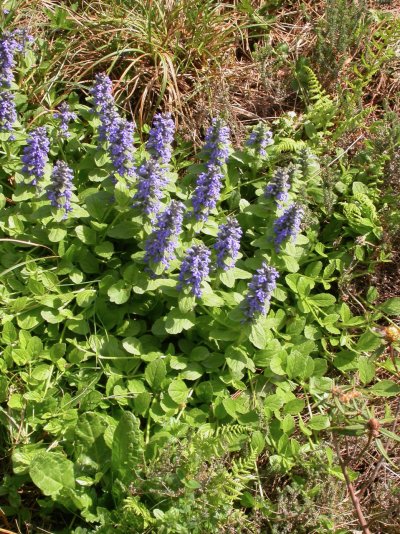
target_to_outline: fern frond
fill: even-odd
[[[307,87],[310,99],[311,100],[316,103],[321,101],[327,97],[326,93],[313,70],[304,64],[303,68],[307,75],[307,83],[308,87]]]
[[[277,153],[288,152],[297,152],[306,147],[306,143],[304,141],[300,140],[296,140],[289,138],[281,138],[276,144],[274,149]]]
[[[145,527],[150,524],[154,523],[155,521],[147,507],[141,502],[138,497],[134,496],[128,496],[124,501],[123,510],[127,515],[131,515],[142,518],[144,522]]]

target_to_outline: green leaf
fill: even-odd
[[[113,436],[111,461],[112,469],[121,479],[124,483],[128,484],[137,477],[137,473],[140,469],[141,465],[144,461],[143,456],[144,442],[139,420],[132,412],[123,412]]]
[[[86,208],[89,214],[97,220],[101,221],[104,216],[109,209],[112,199],[112,195],[104,191],[99,191],[85,198]]]
[[[284,403],[284,399],[280,396],[276,394],[272,394],[267,396],[264,402],[264,410],[267,409],[273,411],[280,409],[283,405]]]
[[[214,293],[210,291],[210,292],[203,291],[201,298],[201,302],[206,306],[211,307],[220,307],[224,306],[224,300],[220,297]]]
[[[382,337],[370,331],[365,331],[360,337],[355,348],[359,351],[372,351],[379,347],[382,343]]]
[[[222,283],[226,286],[230,288],[233,288],[235,284],[236,280],[234,273],[232,269],[228,269],[228,270],[223,272],[219,274],[219,278]]]
[[[103,435],[108,425],[104,418],[101,417],[98,413],[92,412],[86,412],[79,417],[75,430],[75,438],[84,445],[85,445],[86,449],[90,448],[101,435]]]
[[[152,389],[156,391],[160,388],[162,382],[166,376],[166,367],[164,361],[160,359],[156,359],[158,360],[154,360],[148,364],[145,370],[145,379]]]
[[[319,431],[328,428],[330,425],[329,417],[327,416],[321,415],[312,416],[308,423],[307,426],[313,430],[315,430]]]
[[[400,297],[395,297],[389,299],[383,303],[378,306],[378,309],[384,313],[388,314],[389,315],[400,315]]]
[[[79,293],[76,297],[76,301],[79,307],[86,308],[88,307],[93,303],[96,298],[96,291],[92,289],[88,289]]]
[[[336,299],[333,295],[326,293],[321,293],[308,297],[306,302],[310,302],[315,305],[319,307],[326,307],[331,306],[336,303]]]
[[[101,257],[103,258],[110,259],[113,254],[114,250],[114,246],[112,242],[108,241],[105,241],[94,247],[94,249],[96,254]]]
[[[245,353],[241,349],[230,346],[226,351],[226,361],[229,368],[235,373],[240,373],[245,367],[246,369],[247,359],[248,359]]]
[[[170,334],[176,334],[180,333],[184,330],[188,330],[192,328],[195,324],[195,314],[192,312],[182,313],[179,308],[174,308],[166,315],[165,330]]]
[[[134,398],[134,403],[135,411],[139,414],[143,416],[147,411],[151,403],[151,396],[149,392],[148,391],[144,391],[140,393],[139,393],[135,399]]]
[[[56,496],[62,489],[66,488],[75,489],[74,464],[61,453],[57,452],[52,452],[44,451],[37,454],[33,459],[29,468],[29,473],[32,480],[37,487],[42,491],[44,495],[51,496]]]
[[[67,231],[63,228],[52,228],[49,233],[48,237],[51,242],[59,242],[63,240],[67,233]]]
[[[140,356],[142,352],[142,345],[139,339],[134,337],[128,337],[123,340],[122,345],[125,350],[129,353],[135,355]]]
[[[185,403],[187,399],[189,391],[185,383],[181,380],[176,379],[171,382],[168,388],[168,392],[173,401],[180,405]]]
[[[96,243],[97,236],[95,231],[89,227],[88,226],[80,225],[75,228],[75,232],[79,240],[88,245],[92,245]]]
[[[350,370],[358,369],[358,354],[355,352],[349,350],[345,350],[338,353],[335,357],[333,363],[336,368],[343,372]]]
[[[391,380],[382,380],[370,388],[369,391],[375,394],[375,395],[389,397],[398,395],[400,392],[400,385]]]
[[[258,349],[263,349],[267,346],[268,338],[269,331],[266,327],[264,322],[261,318],[255,322],[251,327],[249,338],[250,342]]]
[[[286,268],[286,270],[292,273],[296,273],[299,269],[300,268],[299,264],[296,259],[290,256],[285,255],[281,256]]]
[[[360,379],[363,384],[367,384],[372,381],[375,376],[375,366],[374,361],[368,358],[364,357],[360,357],[358,364],[359,373]]]
[[[2,334],[2,339],[7,345],[11,344],[17,340],[18,339],[18,335],[15,327],[11,321],[4,323]]]
[[[301,413],[305,406],[305,401],[302,399],[297,399],[297,398],[289,401],[284,405],[283,412],[285,414],[296,414]]]
[[[140,228],[137,223],[130,221],[126,221],[116,225],[112,227],[107,230],[107,235],[110,237],[120,239],[133,239],[136,234]]]
[[[118,282],[110,287],[107,292],[111,302],[120,305],[125,303],[129,300],[131,291],[130,287],[127,287],[125,281],[119,280]]]

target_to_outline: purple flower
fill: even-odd
[[[173,200],[164,212],[158,215],[156,223],[156,227],[145,243],[145,255],[144,259],[145,263],[162,264],[168,269],[170,262],[173,258],[175,249],[178,243],[178,237],[182,230],[183,214],[185,209],[184,205],[180,202]]]
[[[197,220],[206,220],[210,210],[215,208],[221,191],[223,174],[220,167],[215,165],[208,165],[207,170],[199,175],[196,181],[196,188],[193,194],[192,200],[193,210]]]
[[[167,185],[168,181],[165,170],[158,162],[153,159],[150,159],[142,164],[137,170],[138,179],[137,191],[134,197],[135,202],[134,206],[140,206],[147,215],[152,215],[158,210],[163,193],[162,189]]]
[[[95,108],[101,122],[99,129],[99,141],[101,142],[108,141],[119,120],[119,116],[112,93],[112,83],[109,77],[103,73],[95,74],[95,82],[90,92],[92,95]]]
[[[13,70],[15,66],[15,61],[14,57],[16,52],[22,52],[28,42],[32,42],[33,38],[23,29],[18,29],[11,32],[3,32],[0,41],[0,87],[4,87],[9,88],[14,79]]]
[[[58,160],[54,166],[51,176],[51,183],[47,188],[47,194],[52,206],[60,209],[64,209],[65,213],[64,218],[67,217],[68,212],[72,211],[70,201],[72,194],[72,188],[73,172],[64,161]]]
[[[38,127],[32,130],[27,140],[27,146],[24,147],[21,160],[24,165],[22,171],[28,174],[32,179],[31,185],[37,185],[37,180],[43,177],[45,166],[48,160],[48,154],[50,146],[49,140],[47,136],[46,127]]]
[[[191,289],[192,292],[195,297],[201,297],[202,292],[201,289],[201,282],[208,276],[210,269],[210,261],[211,251],[203,244],[193,246],[188,250],[185,258],[182,263],[179,278],[180,283],[178,288],[182,289],[184,285],[188,285]]]
[[[248,292],[243,302],[243,312],[248,320],[253,320],[259,314],[265,315],[267,310],[267,306],[270,301],[272,293],[276,287],[276,281],[279,276],[278,271],[274,268],[269,266],[264,262],[261,268],[256,271],[248,285]]]
[[[17,119],[17,116],[13,93],[8,91],[0,90],[0,132],[11,132],[13,128],[13,125]]]
[[[65,139],[71,136],[68,130],[68,125],[71,120],[76,120],[77,116],[76,113],[70,111],[70,107],[66,102],[62,102],[62,103],[59,107],[57,112],[53,114],[53,117],[60,120],[60,137]]]
[[[229,128],[221,118],[213,118],[211,125],[206,132],[204,149],[208,154],[208,166],[221,166],[225,164],[229,156],[230,142],[229,135],[230,137],[230,132]]]
[[[125,119],[119,118],[110,132],[109,139],[109,145],[108,149],[115,172],[122,176],[132,177],[135,175],[134,166],[134,130],[135,126],[133,122],[128,121]]]
[[[276,169],[270,182],[266,187],[264,191],[265,198],[272,198],[277,202],[278,208],[287,200],[288,196],[288,192],[290,188],[290,177],[289,170],[280,167]]]
[[[240,241],[242,234],[242,230],[234,217],[228,218],[227,223],[221,225],[218,232],[216,244],[215,242],[214,247],[217,253],[216,263],[218,267],[226,271],[227,270],[234,267],[240,248]]]
[[[274,230],[275,238],[274,240],[276,251],[279,252],[282,243],[290,237],[295,238],[299,232],[302,218],[304,214],[304,210],[303,207],[296,204],[291,204],[284,212],[274,223]]]
[[[260,123],[255,126],[250,134],[249,138],[246,143],[247,146],[254,148],[257,153],[262,157],[266,156],[266,147],[273,144],[272,131],[270,131],[266,124]]]
[[[152,127],[149,133],[149,138],[146,145],[146,148],[155,159],[160,159],[162,163],[166,164],[170,162],[171,156],[171,145],[174,139],[175,125],[170,113],[166,113],[162,114],[156,114],[154,117]]]

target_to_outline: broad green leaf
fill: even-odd
[[[96,243],[97,237],[96,232],[88,226],[80,225],[75,228],[75,232],[79,240],[85,244],[90,245],[92,245]]]
[[[35,485],[42,491],[44,495],[52,496],[56,496],[62,489],[67,488],[74,489],[75,485],[74,466],[72,462],[65,457],[62,453],[44,451],[37,454],[33,459],[30,466],[29,471],[30,476]]]
[[[360,351],[372,351],[379,347],[382,343],[382,337],[370,331],[365,331],[360,337],[355,348]]]
[[[171,382],[168,388],[168,392],[173,401],[180,405],[185,403],[189,394],[189,390],[184,381],[176,379]]]
[[[87,289],[77,294],[76,299],[78,306],[85,308],[89,307],[92,304],[96,298],[96,291],[92,289]]]
[[[179,308],[175,308],[166,315],[165,330],[170,334],[176,334],[180,333],[184,330],[188,330],[192,328],[195,324],[195,314],[192,312],[182,313]]]
[[[148,364],[145,370],[145,379],[152,389],[156,391],[160,388],[161,384],[164,379],[166,375],[166,367],[164,361],[159,359],[153,361]]]
[[[301,413],[305,406],[305,401],[302,399],[297,399],[297,398],[291,400],[284,404],[283,411],[284,414],[296,414]]]
[[[327,307],[331,306],[336,303],[336,299],[333,295],[326,293],[321,293],[314,295],[310,296],[307,298],[307,302],[310,302],[315,305],[319,307]]]
[[[16,341],[18,338],[17,332],[15,327],[11,321],[4,323],[2,334],[2,339],[7,345],[12,343]]]
[[[226,286],[230,288],[233,288],[235,284],[236,280],[233,270],[234,269],[227,269],[229,270],[223,272],[219,274],[219,278],[222,283]]]
[[[67,233],[67,231],[63,228],[52,228],[49,233],[48,237],[50,241],[55,243],[63,240]]]
[[[264,322],[261,318],[253,324],[251,326],[250,332],[249,339],[254,346],[259,349],[263,349],[266,347],[269,337],[269,331],[266,327]]]
[[[142,352],[142,345],[139,339],[134,337],[128,337],[123,340],[122,343],[123,348],[129,353],[133,355],[137,355],[140,356]]]
[[[391,380],[385,379],[377,383],[368,390],[378,396],[384,396],[389,397],[398,395],[400,392],[400,385],[395,382]]]
[[[364,357],[359,357],[358,367],[360,379],[363,384],[367,384],[372,381],[375,376],[375,365],[374,361],[368,358]]]
[[[378,306],[378,309],[384,313],[388,314],[389,315],[400,315],[400,297],[395,297],[389,299],[383,303]]]
[[[284,401],[279,395],[275,394],[271,394],[266,397],[264,403],[264,409],[267,409],[273,411],[280,409],[284,403]]]
[[[201,302],[206,306],[211,307],[220,307],[224,306],[224,300],[213,292],[209,292],[203,291],[201,298]]]
[[[131,291],[129,287],[127,287],[125,282],[122,279],[115,284],[110,287],[107,292],[111,302],[120,305],[125,303],[129,300]]]
[[[99,436],[103,435],[107,427],[107,423],[98,413],[94,412],[86,412],[79,417],[75,430],[75,436],[78,441],[85,445],[86,448],[90,448],[95,442]]]
[[[329,417],[327,416],[321,415],[318,415],[311,417],[307,424],[308,428],[310,428],[313,430],[317,430],[317,431],[325,429],[329,427],[330,425]]]
[[[141,469],[143,461],[143,451],[144,445],[143,434],[140,428],[140,423],[138,418],[130,412],[123,412],[113,436],[111,460],[112,469],[121,479],[127,485],[137,477],[136,473]]]
[[[298,261],[294,258],[290,256],[285,255],[281,257],[283,261],[288,272],[295,273],[298,271],[300,267]]]

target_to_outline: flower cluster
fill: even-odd
[[[11,132],[14,124],[17,118],[14,96],[9,90],[14,79],[13,69],[15,66],[15,61],[14,57],[16,52],[22,52],[28,42],[32,42],[33,38],[24,30],[18,29],[11,32],[3,32],[0,41],[0,132]]]
[[[192,203],[195,216],[197,220],[206,220],[208,216],[209,211],[215,208],[221,191],[223,174],[220,167],[216,165],[209,165],[206,171],[199,175],[196,181],[196,188],[192,197]]]
[[[256,271],[248,285],[248,292],[243,303],[243,312],[248,320],[253,320],[259,314],[265,315],[267,311],[267,306],[270,301],[272,293],[276,287],[276,280],[278,279],[279,275],[278,271],[264,262],[261,268]]]
[[[31,185],[37,185],[37,180],[43,177],[45,166],[48,160],[48,155],[50,147],[50,143],[46,131],[46,127],[37,127],[32,131],[27,140],[27,145],[24,147],[21,159],[24,165],[22,169],[23,172],[28,174],[32,179]]]
[[[182,230],[183,216],[185,208],[181,202],[173,200],[163,213],[158,215],[156,223],[156,227],[145,243],[145,255],[144,259],[145,263],[161,264],[168,268],[170,262],[173,258],[175,249],[178,243],[178,237]]]
[[[109,136],[109,145],[108,149],[115,172],[122,176],[132,177],[135,175],[134,164],[134,123],[125,119],[119,118],[114,125]]]
[[[214,244],[214,248],[217,252],[216,263],[218,267],[224,270],[227,270],[234,267],[239,252],[240,244],[240,240],[242,236],[242,230],[234,217],[228,218],[227,223],[220,225],[217,237],[216,243]]]
[[[71,136],[68,130],[69,121],[76,120],[77,116],[76,113],[70,111],[69,105],[64,101],[59,107],[57,112],[53,114],[53,117],[60,120],[60,137],[66,139]]]
[[[229,140],[229,129],[221,119],[214,118],[211,125],[206,132],[204,150],[208,155],[208,160],[206,164],[206,170],[199,175],[196,181],[196,187],[192,198],[192,202],[194,214],[197,220],[206,220],[210,210],[214,209],[216,205],[221,191],[223,174],[222,167],[226,162],[229,156],[230,145]]]
[[[161,160],[162,163],[166,164],[170,162],[171,158],[171,147],[174,137],[175,129],[175,125],[170,113],[161,114],[161,113],[154,116],[152,127],[149,133],[149,138],[145,147],[155,160]]]
[[[147,215],[152,215],[156,213],[161,203],[159,202],[163,195],[162,189],[167,185],[168,181],[165,169],[157,162],[152,158],[144,163],[135,171],[139,179],[136,193],[134,196],[135,206],[140,206]]]
[[[5,132],[11,132],[13,125],[17,119],[17,115],[15,106],[14,97],[13,93],[6,91],[0,91],[0,131]]]
[[[47,188],[47,194],[52,206],[65,210],[64,218],[66,218],[68,213],[72,210],[70,202],[72,194],[72,188],[73,172],[64,161],[58,160],[54,166],[51,176],[51,183]]]
[[[206,133],[204,150],[208,153],[208,165],[213,166],[221,166],[225,164],[229,156],[230,141],[229,137],[230,133],[229,129],[222,119],[218,118],[214,118]]]
[[[266,147],[274,143],[272,133],[265,124],[261,123],[254,127],[246,143],[247,146],[255,149],[256,153],[263,157],[267,156],[266,155]]]
[[[201,289],[201,282],[208,276],[210,269],[210,260],[211,252],[203,243],[198,245],[193,245],[188,251],[182,263],[179,278],[180,283],[178,288],[182,289],[184,285],[189,286],[192,292],[195,297],[201,297],[202,292]]]
[[[33,42],[33,38],[23,29],[17,29],[11,32],[3,32],[0,41],[0,88],[9,88],[14,80],[13,69],[15,66],[15,61],[14,57],[16,52],[23,52],[27,43]]]
[[[266,198],[273,198],[277,203],[279,208],[287,200],[288,196],[288,192],[290,188],[290,175],[288,169],[280,168],[280,167],[275,170],[272,179],[265,189],[264,194]]]
[[[90,93],[92,94],[95,107],[101,122],[99,129],[99,142],[109,141],[109,140],[114,128],[118,122],[119,117],[112,92],[112,83],[109,77],[103,73],[95,74],[95,81]]]
[[[304,212],[302,206],[295,204],[291,204],[279,218],[275,220],[273,229],[274,229],[275,238],[274,240],[276,251],[279,252],[282,243],[290,237],[295,238],[299,232],[302,219]]]

